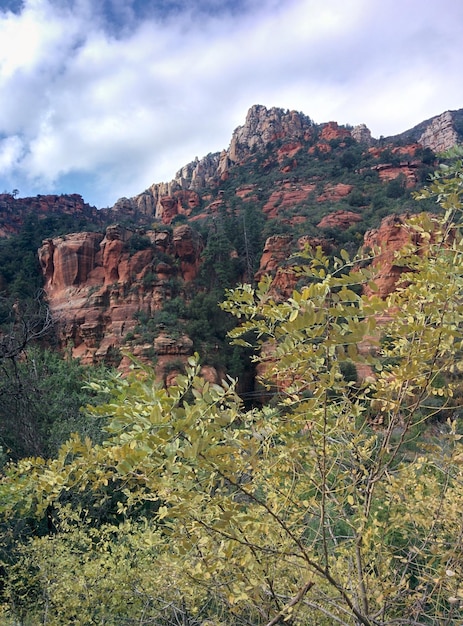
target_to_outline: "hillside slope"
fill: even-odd
[[[156,363],[159,378],[166,380],[177,372],[194,349],[200,352],[212,380],[226,372],[247,377],[244,355],[229,346],[225,336],[232,323],[217,307],[225,289],[240,281],[255,281],[267,273],[273,274],[275,291],[286,295],[295,285],[295,277],[283,270],[290,254],[308,245],[321,245],[329,254],[342,246],[353,252],[376,237],[372,233],[386,216],[421,210],[410,194],[423,185],[436,163],[434,152],[460,143],[463,111],[446,112],[395,137],[375,139],[364,125],[352,129],[333,122],[318,125],[302,113],[255,105],[249,110],[244,125],[234,130],[228,149],[198,159],[180,169],[171,183],[157,183],[133,198],[121,198],[112,208],[100,211],[88,206],[80,196],[44,196],[20,199],[4,193],[0,198],[0,234],[7,238],[0,247],[0,280],[3,291],[21,297],[33,272],[42,273],[45,292],[57,325],[59,343],[88,364],[103,361],[126,368],[122,347],[142,358]],[[15,234],[25,247],[42,242],[36,267],[29,261],[27,272],[21,265],[27,254],[15,261]],[[33,236],[24,237],[25,226]]]

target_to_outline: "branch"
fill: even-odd
[[[309,581],[304,585],[294,597],[289,602],[271,621],[266,624],[266,626],[274,626],[284,618],[290,608],[294,606],[299,603],[309,590],[313,587],[315,583],[313,581]]]
[[[345,588],[339,583],[336,580],[327,569],[323,567],[315,561],[308,555],[300,538],[296,537],[281,517],[273,511],[271,507],[264,501],[259,499],[255,494],[247,490],[240,484],[224,474],[215,464],[210,462],[204,454],[200,452],[199,456],[212,467],[217,474],[226,480],[259,506],[263,508],[275,521],[284,531],[287,535],[301,551],[301,555],[308,565],[319,574],[340,593],[343,599],[346,603],[359,622],[365,626],[373,626],[367,615],[363,615],[350,598]]]
[[[6,297],[0,296],[0,309],[5,318],[0,329],[0,359],[15,359],[24,351],[27,345],[44,337],[49,333],[53,326],[53,320],[48,306],[43,302],[41,293],[39,292],[33,301],[22,302],[16,301]]]

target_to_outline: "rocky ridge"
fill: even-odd
[[[79,194],[49,195],[19,198],[11,193],[0,194],[0,238],[10,236],[19,232],[26,216],[33,214],[40,219],[52,215],[81,215],[83,219],[103,227],[110,223],[145,222],[150,219],[160,220],[163,224],[170,224],[177,215],[188,217],[204,203],[200,195],[209,187],[218,188],[221,182],[227,179],[232,169],[278,142],[283,144],[277,149],[277,157],[281,164],[284,160],[296,156],[306,142],[318,135],[318,140],[312,144],[311,151],[330,152],[330,141],[345,138],[351,138],[361,145],[372,148],[396,144],[415,144],[438,153],[462,142],[463,130],[463,109],[456,111],[447,111],[430,119],[399,135],[378,139],[373,138],[369,129],[363,124],[350,128],[339,126],[335,121],[317,125],[306,114],[274,107],[269,109],[261,105],[254,105],[249,110],[244,124],[235,129],[228,148],[193,161],[181,168],[170,182],[155,183],[139,194],[130,198],[120,198],[111,208],[99,210],[87,204]],[[398,175],[397,168],[385,167],[379,175],[391,179]],[[413,164],[408,163],[412,170],[405,174],[413,179]],[[294,167],[287,163],[284,167],[289,173]]]
[[[0,239],[19,233],[27,216],[31,215],[39,221],[51,216],[59,218],[66,216],[78,217],[85,221],[95,224],[102,223],[103,214],[83,200],[82,196],[78,194],[52,195],[40,195],[33,197],[16,198],[16,193],[0,193]]]
[[[39,253],[47,297],[58,327],[60,342],[86,363],[104,361],[127,366],[120,350],[128,345],[131,352],[142,358],[155,359],[159,377],[165,380],[174,363],[185,361],[193,349],[193,339],[179,332],[174,336],[160,326],[149,343],[137,335],[137,321],[142,315],[149,319],[174,297],[173,283],[181,285],[176,294],[206,293],[217,281],[226,264],[236,263],[235,280],[258,280],[265,274],[272,275],[274,292],[282,298],[291,293],[298,281],[286,267],[289,255],[308,246],[321,246],[327,254],[337,245],[336,236],[345,242],[351,230],[357,247],[385,244],[376,278],[383,296],[394,288],[401,270],[390,264],[389,255],[400,239],[397,217],[386,216],[377,229],[361,228],[373,218],[375,201],[381,209],[386,198],[400,198],[420,183],[432,166],[432,151],[424,162],[423,151],[450,146],[459,141],[459,112],[447,112],[414,128],[398,138],[375,140],[364,124],[352,129],[333,122],[318,125],[301,113],[256,105],[249,110],[245,123],[234,131],[228,149],[196,160],[180,169],[172,182],[155,184],[134,198],[122,198],[112,208],[99,211],[85,204],[80,196],[40,196],[35,199],[19,199],[10,194],[0,195],[0,233],[7,237],[20,229],[22,220],[29,210],[40,219],[50,215],[80,215],[98,228],[98,232],[78,232],[45,239]],[[206,263],[215,277],[197,285],[197,277]],[[379,202],[369,194],[379,193]]]
[[[197,205],[198,192],[209,186],[217,186],[221,181],[226,180],[232,167],[245,161],[254,155],[267,149],[272,143],[284,140],[285,145],[279,152],[280,159],[296,154],[302,147],[302,142],[306,142],[315,135],[316,124],[303,113],[276,108],[269,109],[261,105],[254,105],[248,112],[245,123],[234,130],[228,149],[196,159],[179,170],[173,180],[168,183],[156,183],[137,196],[119,199],[111,211],[116,213],[137,212],[146,216],[150,215],[168,224],[176,214],[189,215]],[[329,122],[321,126],[320,140],[323,150],[327,146],[329,141],[352,136],[356,141],[370,145],[374,144],[371,134],[365,125],[360,125],[351,131],[340,126],[335,122]],[[167,203],[176,207],[178,212],[166,210]]]
[[[172,215],[165,212],[162,202],[162,198],[171,198],[179,205],[179,213],[188,214],[188,202],[179,203],[178,198],[181,193],[187,191],[199,191],[209,186],[214,186],[226,179],[231,168],[235,165],[243,162],[257,152],[262,152],[273,142],[284,139],[286,145],[292,145],[292,150],[297,152],[302,143],[315,135],[317,126],[309,117],[302,113],[274,107],[269,109],[261,105],[254,105],[248,111],[244,125],[237,127],[233,133],[228,149],[194,160],[180,169],[170,183],[156,183],[143,192],[131,198],[122,198],[116,203],[114,210],[136,211],[162,219],[166,224]],[[411,143],[415,142],[437,153],[448,149],[461,141],[461,134],[456,130],[463,118],[463,109],[458,111],[447,111],[397,136],[375,139],[364,123],[350,129],[339,127],[336,122],[321,123],[321,149],[326,151],[329,141],[340,138],[351,137],[357,142],[369,147],[404,141]]]

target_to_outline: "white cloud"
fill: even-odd
[[[0,136],[6,137],[0,144],[0,187],[12,184],[25,193],[81,192],[88,201],[102,206],[113,203],[119,196],[136,194],[154,182],[171,179],[179,168],[195,157],[227,147],[233,129],[244,122],[247,109],[255,103],[301,110],[318,122],[367,123],[375,136],[398,133],[446,109],[463,107],[463,88],[459,79],[463,45],[463,6],[451,0],[425,4],[418,0],[250,0],[187,0],[183,2],[124,0],[26,0],[20,13],[0,12]]]
[[[0,171],[5,172],[6,176],[10,176],[21,157],[24,148],[21,139],[17,136],[10,136],[0,141]]]

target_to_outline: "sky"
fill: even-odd
[[[99,207],[112,206],[119,197],[137,195],[154,183],[171,181],[180,168],[197,158],[228,148],[234,128],[244,123],[248,109],[254,104],[301,111],[317,123],[366,124],[375,137],[397,134],[447,110],[463,109],[463,4],[462,0],[202,0],[0,0],[0,192],[18,190],[20,197],[52,193],[80,193],[89,204]]]

